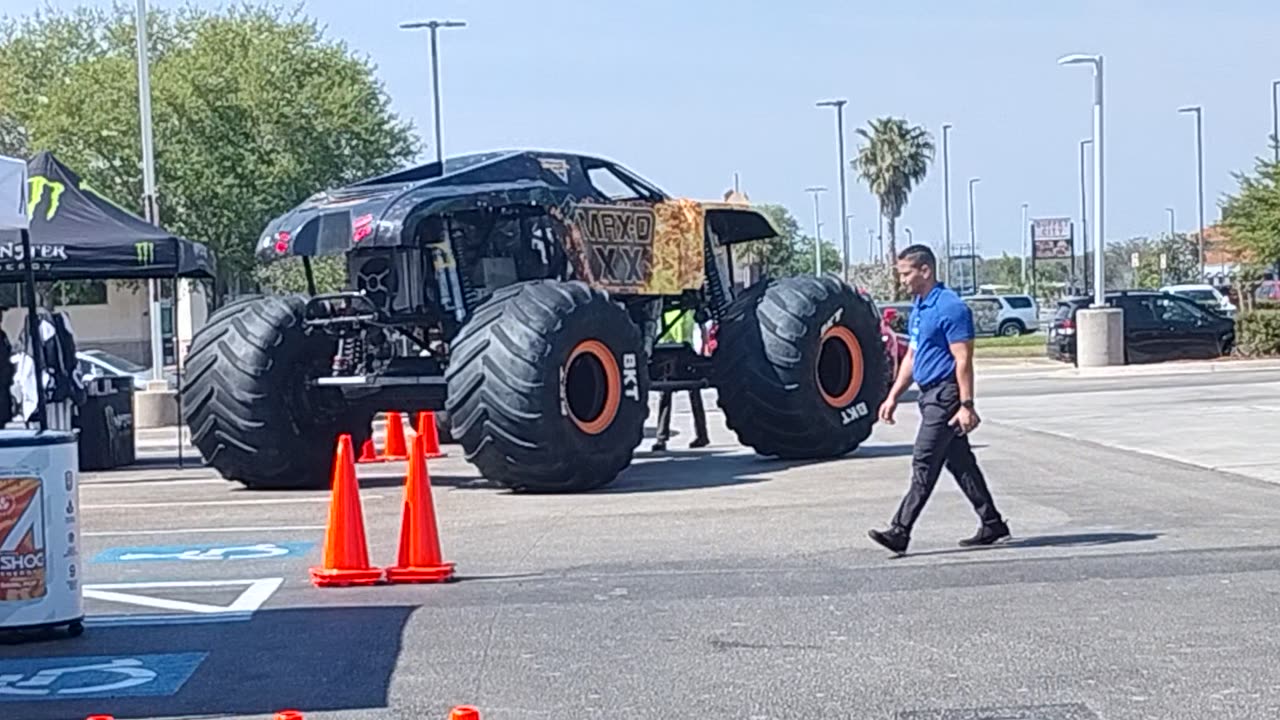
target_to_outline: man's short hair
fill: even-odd
[[[931,249],[927,245],[921,244],[913,244],[902,250],[898,255],[898,260],[906,260],[916,267],[928,266],[932,269],[936,270],[937,264],[936,257]]]

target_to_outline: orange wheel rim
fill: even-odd
[[[561,397],[567,416],[584,433],[594,435],[604,432],[616,419],[621,403],[621,372],[616,359],[605,344],[597,340],[585,340],[575,346],[564,363],[561,381]]]
[[[865,366],[861,346],[855,335],[845,326],[834,326],[823,333],[819,343],[819,351],[815,369],[818,387],[824,401],[833,408],[841,409],[849,405],[857,396],[863,384]]]

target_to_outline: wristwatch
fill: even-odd
[[[975,405],[973,399],[968,399],[970,400],[965,400],[961,402],[961,407],[970,409],[974,409]]]

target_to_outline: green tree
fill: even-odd
[[[1275,269],[1280,260],[1280,163],[1258,158],[1253,173],[1233,173],[1239,187],[1236,193],[1227,195],[1222,204],[1222,227],[1232,248],[1240,258],[1241,271],[1237,276],[1241,303],[1250,304],[1264,271]]]
[[[744,251],[752,262],[758,263],[763,273],[773,277],[786,277],[814,273],[814,238],[802,232],[798,221],[784,206],[773,204],[762,204],[755,208],[770,217],[780,234],[776,237],[744,244]],[[840,274],[841,260],[840,253],[834,244],[824,239],[822,243],[822,267],[824,273]]]
[[[319,190],[396,168],[418,152],[412,128],[390,112],[389,101],[370,64],[324,36],[318,25],[296,13],[242,5],[217,12],[190,7],[175,11],[153,10],[148,18],[158,199],[161,223],[179,235],[208,244],[218,255],[221,286],[232,279],[254,278],[253,247],[267,221]],[[133,9],[119,3],[112,9],[40,10],[25,18],[0,21],[0,117],[11,118],[25,133],[31,150],[51,149],[105,195],[137,212],[142,192]]]
[[[934,146],[931,136],[923,127],[910,125],[904,118],[885,117],[871,120],[868,128],[858,128],[857,133],[866,141],[851,164],[859,177],[878,198],[880,213],[886,223],[889,263],[897,256],[896,223],[907,203],[913,188],[925,179],[929,164],[933,160]],[[894,283],[895,300],[901,295],[900,284]]]
[[[29,148],[25,131],[15,118],[0,114],[0,155],[26,159],[29,155]]]

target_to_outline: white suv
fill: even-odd
[[[1038,304],[1030,295],[1008,294],[1006,295],[971,295],[963,298],[973,311],[976,335],[1017,336],[1037,331],[1040,325]]]

